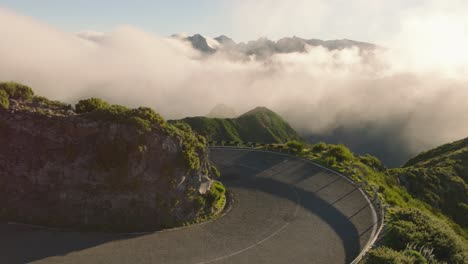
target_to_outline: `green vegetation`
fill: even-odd
[[[206,139],[200,136],[195,135],[189,125],[179,122],[174,124],[164,123],[163,128],[170,136],[178,138],[183,142],[183,148],[184,160],[189,171],[190,170],[196,170],[200,169],[201,165],[200,159],[202,154],[205,153],[206,145]],[[209,174],[209,171],[205,171],[205,173]]]
[[[4,90],[0,90],[0,108],[7,109],[9,108],[9,100],[8,95]]]
[[[47,98],[40,96],[35,96],[32,98],[32,102],[37,106],[44,108],[46,108],[58,110],[72,110],[72,106],[59,101],[50,100]],[[38,112],[40,110],[39,108]]]
[[[225,187],[220,182],[216,181],[214,181],[212,186],[210,190],[205,195],[207,203],[211,205],[212,209],[212,212],[218,212],[223,208],[226,201],[225,199],[226,199],[225,195],[226,191]]]
[[[315,145],[307,146],[296,154],[300,156],[329,167],[334,170],[349,176],[356,182],[366,181],[367,184],[361,187],[372,197],[378,190],[381,199],[390,207],[386,219],[388,227],[384,235],[383,245],[387,248],[379,248],[372,250],[366,258],[366,263],[466,263],[468,259],[466,241],[468,237],[466,231],[442,213],[439,207],[433,206],[417,196],[412,194],[401,184],[398,172],[406,169],[387,169],[377,158],[370,155],[357,156],[353,154],[345,145],[334,145],[321,142]],[[461,194],[453,193],[454,198],[458,195],[466,195],[463,189],[452,189],[452,192],[461,192]],[[462,155],[457,147],[456,155]],[[282,148],[290,148],[287,143]],[[428,182],[419,184],[424,186]]]
[[[287,147],[292,149],[296,151],[294,152],[302,152],[302,151],[305,147],[304,143],[296,140],[292,140],[294,141],[290,141],[286,143],[286,145]]]
[[[139,129],[142,133],[151,131],[156,124],[163,125],[165,122],[163,118],[153,110],[150,108],[144,107],[140,107],[136,109],[130,109],[124,106],[118,105],[112,105],[98,98],[91,98],[89,99],[81,100],[75,105],[76,113],[83,114],[87,117],[97,120],[125,124],[133,125]]]
[[[438,209],[447,215],[464,228],[468,228],[468,187],[467,183],[468,179],[468,138],[447,144],[420,154],[406,163],[403,168],[390,170],[391,174],[399,178],[402,183],[408,190],[410,194]]]
[[[363,262],[367,264],[423,264],[427,263],[425,259],[421,259],[421,257],[418,252],[414,253],[414,251],[406,252],[399,252],[387,247],[381,247],[370,251],[366,256]]]
[[[468,261],[468,247],[463,242],[447,224],[440,220],[420,210],[412,208],[398,209],[391,213],[388,227],[385,234],[385,245],[397,250],[404,250],[410,243],[432,249],[436,259],[440,261],[445,261],[449,263],[466,263],[463,261]]]
[[[1,90],[5,91],[10,99],[19,100],[29,101],[33,98],[34,94],[33,90],[29,87],[15,82],[1,82],[0,85],[0,90]]]
[[[76,111],[86,117],[95,120],[110,122],[133,126],[138,129],[139,133],[143,135],[156,129],[161,130],[170,136],[179,139],[183,145],[183,156],[186,167],[188,171],[201,169],[201,155],[206,151],[206,138],[194,134],[190,126],[182,122],[168,123],[158,114],[153,109],[146,107],[141,107],[134,109],[130,109],[120,105],[111,105],[104,101],[98,98],[92,98],[90,99],[82,100],[78,102],[75,107]],[[218,172],[212,169],[211,172]],[[141,150],[139,145],[137,150]],[[210,173],[208,170],[204,173]]]
[[[237,118],[219,118],[193,117],[185,118],[179,121],[170,121],[173,122],[183,122],[188,124],[197,133],[204,136],[211,141],[230,141],[253,142],[276,143],[284,143],[293,140],[300,140],[300,138],[287,122],[282,119],[279,115],[268,109],[263,107],[258,107],[244,114]]]
[[[98,98],[89,98],[91,99],[80,100],[75,106],[75,111],[80,114],[82,114],[92,112],[99,109],[109,108],[110,106],[108,103]]]

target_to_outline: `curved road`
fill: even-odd
[[[234,193],[235,201],[229,213],[215,221],[185,228],[138,235],[126,235],[62,232],[4,224],[0,224],[0,263],[173,263],[178,264],[229,263],[349,263],[355,258],[373,235],[377,226],[375,212],[359,189],[340,176],[299,159],[271,153],[243,150],[212,148],[211,157],[222,173],[222,181]]]

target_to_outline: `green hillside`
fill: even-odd
[[[223,140],[228,141],[256,142],[271,143],[283,143],[292,140],[300,140],[300,138],[291,126],[279,115],[267,108],[263,107],[258,107],[236,118],[219,118],[197,117],[190,117],[175,121],[170,121],[174,123],[181,122],[188,124],[195,132],[204,136],[211,141],[219,141]]]
[[[411,194],[443,212],[464,228],[468,228],[468,138],[447,144],[422,153],[408,161],[403,168],[393,170],[392,174],[397,175],[402,185],[404,185]]]

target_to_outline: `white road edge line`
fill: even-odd
[[[242,150],[247,151],[258,152],[271,153],[288,157],[299,159],[306,162],[316,166],[332,173],[340,176],[352,184],[352,185],[357,187],[365,198],[369,205],[372,210],[372,214],[373,222],[378,224],[379,221],[377,215],[375,208],[370,200],[364,191],[360,187],[356,185],[356,183],[349,178],[335,171],[309,160],[303,158],[288,154],[265,150],[254,149],[246,147],[238,147],[216,146],[210,146],[209,148],[215,149]],[[367,252],[373,245],[377,239],[383,227],[383,214],[379,229],[374,223],[370,238],[363,249],[360,253],[350,264],[354,264],[358,263]],[[211,263],[209,262],[200,262],[198,264]]]

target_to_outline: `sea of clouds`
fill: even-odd
[[[308,47],[305,53],[275,54],[266,59],[258,59],[221,51],[209,56],[202,54],[180,39],[160,36],[129,25],[120,26],[109,32],[67,32],[7,9],[0,9],[0,80],[21,82],[33,87],[37,94],[71,103],[86,97],[99,97],[113,103],[132,107],[142,105],[152,107],[169,119],[207,114],[215,104],[224,103],[241,113],[257,106],[266,106],[281,114],[304,135],[326,135],[339,128],[359,129],[370,127],[392,144],[405,145],[405,155],[468,136],[468,25],[465,10],[446,17],[428,10],[402,17],[400,28],[385,43],[379,42],[384,48],[364,53],[356,48],[330,51],[322,47]]]

